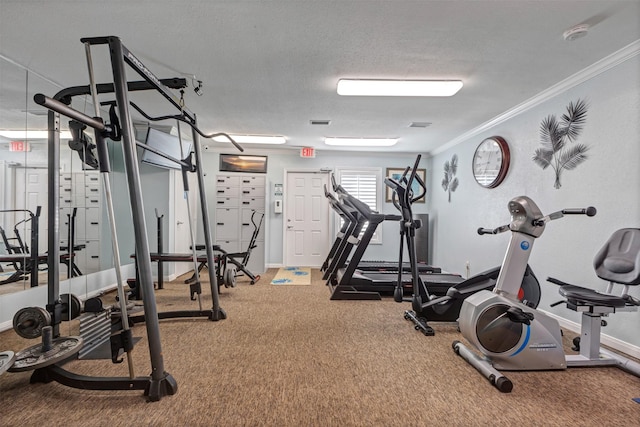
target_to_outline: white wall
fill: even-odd
[[[429,167],[436,176],[431,182],[430,214],[433,228],[433,263],[451,271],[463,272],[466,260],[470,262],[472,274],[501,263],[509,237],[507,233],[496,236],[480,236],[475,232],[478,227],[494,228],[509,222],[508,201],[515,196],[525,195],[533,199],[545,214],[564,208],[594,206],[599,210],[595,217],[571,216],[549,223],[542,237],[536,241],[530,263],[543,287],[543,296],[540,308],[578,323],[580,316],[561,305],[551,309],[550,303],[560,300],[557,287],[546,282],[548,276],[602,290],[606,284],[594,275],[592,263],[594,256],[614,230],[625,227],[640,227],[640,99],[640,55],[635,54],[610,70],[602,64],[596,65],[602,72],[575,86],[558,93],[538,105],[483,132],[431,158]],[[563,172],[560,189],[553,188],[554,174],[551,169],[543,170],[532,161],[535,149],[540,146],[539,129],[541,121],[550,114],[560,117],[570,102],[585,98],[590,104],[584,129],[577,141],[589,145],[588,159],[574,170]],[[477,184],[472,176],[471,161],[475,148],[483,139],[493,135],[503,136],[509,142],[512,158],[510,170],[503,184],[495,189],[484,189]],[[640,313],[616,313],[608,319],[609,326],[602,332],[640,348],[640,334],[636,331],[640,321]],[[461,186],[452,194],[451,204],[447,202],[447,195],[440,186],[443,174],[443,165],[455,153],[459,158],[458,178]],[[640,289],[633,289],[632,294],[640,297]]]
[[[327,151],[317,151],[315,159],[301,158],[298,150],[254,150],[246,148],[245,154],[268,156],[267,190],[266,205],[268,209],[265,226],[265,258],[267,266],[280,266],[283,262],[283,214],[274,214],[273,209],[273,192],[274,184],[283,184],[285,179],[284,170],[309,170],[330,169],[335,172],[338,168],[361,167],[380,168],[382,180],[387,167],[404,169],[415,162],[416,154],[362,153]],[[363,258],[367,260],[396,260],[399,242],[399,226],[397,222],[385,222],[381,224],[383,241],[381,245],[370,244]],[[216,188],[215,176],[218,171],[218,149],[205,151],[204,158],[206,165],[206,171],[205,182],[209,204],[210,217],[214,215]],[[392,203],[385,203],[383,195],[383,203],[379,211],[386,214],[398,213]],[[414,209],[415,214],[426,213],[426,204],[415,204]],[[335,227],[327,231],[333,236],[336,232]],[[424,167],[427,161],[423,159],[419,167]],[[230,149],[222,153],[231,153],[234,151]],[[427,179],[430,179],[430,174],[427,170]],[[338,217],[332,214],[332,218]]]

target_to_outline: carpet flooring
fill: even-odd
[[[640,379],[614,368],[588,368],[551,372],[510,372],[515,389],[509,394],[501,394],[470,366],[452,352],[451,342],[462,338],[453,324],[433,324],[437,335],[428,338],[414,330],[401,314],[407,306],[387,298],[382,301],[331,301],[319,271],[314,269],[310,286],[269,286],[277,270],[267,271],[260,282],[252,286],[240,278],[237,288],[222,288],[220,301],[229,318],[216,322],[203,319],[163,320],[160,329],[165,370],[178,381],[178,393],[149,403],[141,391],[94,391],[73,389],[56,383],[29,384],[30,373],[5,373],[0,376],[0,426],[10,426],[236,426],[640,426],[640,405],[631,399],[640,396]],[[196,309],[198,303],[189,299],[187,286],[177,280],[156,291],[159,310]],[[127,363],[113,364],[107,360],[76,360],[64,366],[74,373],[97,376],[127,376]],[[151,374],[144,325],[133,326],[134,335],[143,338],[132,351],[137,376]],[[0,349],[17,351],[34,344],[10,331],[0,334]],[[77,321],[63,323],[62,332],[68,335],[77,335]],[[203,307],[211,307],[211,299],[203,294]]]

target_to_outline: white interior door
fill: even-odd
[[[284,231],[284,254],[283,258],[285,266],[292,267],[320,267],[328,252],[331,243],[329,225],[329,205],[324,194],[324,185],[329,185],[329,178],[328,173],[320,172],[286,172]]]
[[[188,211],[184,190],[182,174],[180,171],[172,172],[173,176],[174,196],[173,204],[174,214],[174,221],[171,225],[175,226],[174,237],[174,247],[168,251],[178,253],[191,253],[191,234]],[[187,174],[189,181],[189,190],[188,194],[189,206],[191,213],[191,223],[195,232],[197,228],[197,221],[198,215],[196,199],[197,199],[197,185],[195,173]],[[175,268],[174,272],[177,277],[189,271],[193,270],[193,263],[178,262],[173,264]]]
[[[15,209],[26,209],[35,214],[38,206],[41,206],[41,213],[38,224],[39,225],[38,252],[43,253],[47,253],[48,229],[47,211],[48,201],[48,172],[46,168],[16,168],[16,186],[20,188],[24,185],[26,189],[24,192],[20,191],[15,191]],[[31,221],[26,221],[18,226],[19,233],[24,243],[30,247]],[[14,217],[14,224],[7,224],[7,228],[8,237],[14,237],[13,226],[16,223],[30,217],[27,213],[17,212]]]

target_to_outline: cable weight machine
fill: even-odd
[[[88,52],[92,45],[108,44],[113,76],[113,84],[96,85],[92,77],[90,54],[87,59],[90,69],[91,87],[78,87],[59,92],[54,99],[38,94],[34,96],[34,101],[50,110],[48,114],[49,141],[48,148],[48,178],[49,184],[48,215],[52,225],[48,231],[48,265],[50,273],[48,279],[48,302],[46,309],[51,315],[51,325],[47,326],[42,345],[33,346],[22,352],[34,352],[40,362],[27,362],[23,370],[35,369],[30,382],[46,382],[55,381],[74,388],[97,390],[143,390],[150,401],[159,401],[163,396],[175,394],[177,390],[177,382],[164,368],[156,303],[154,292],[140,178],[132,120],[129,110],[128,90],[156,90],[174,106],[181,110],[181,119],[192,127],[196,160],[201,157],[197,134],[207,137],[197,127],[195,115],[182,107],[167,87],[124,46],[118,37],[81,38]],[[105,138],[121,137],[128,192],[131,206],[140,281],[138,285],[142,291],[151,368],[151,376],[135,377],[130,373],[130,377],[94,377],[72,373],[58,366],[75,357],[83,344],[73,340],[79,337],[59,337],[63,306],[59,293],[59,249],[57,244],[59,240],[59,210],[60,114],[94,129],[100,158],[107,155]],[[70,95],[106,93],[114,91],[118,113],[122,127],[106,123],[99,117],[90,117],[68,106]],[[198,168],[198,177],[208,261],[213,265],[213,257],[202,169]],[[215,275],[211,276],[213,306],[209,315],[210,320],[221,320],[226,318],[226,313],[220,308]],[[126,82],[125,63],[145,80],[138,82]],[[129,332],[121,334],[123,349],[128,352],[133,345]],[[185,80],[173,79],[168,82],[174,88],[185,87]],[[19,353],[12,357],[5,357],[15,366],[18,362]],[[114,109],[110,118],[117,120]],[[235,145],[234,141],[226,134],[220,134],[227,137]]]

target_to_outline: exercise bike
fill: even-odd
[[[511,215],[511,223],[492,230],[478,230],[484,233],[498,233],[510,230],[512,234],[497,283],[493,291],[481,291],[464,300],[460,313],[459,326],[462,335],[485,356],[481,358],[459,341],[454,341],[452,345],[455,352],[473,366],[503,393],[511,392],[513,383],[499,371],[560,370],[575,366],[617,366],[640,377],[640,364],[600,348],[600,330],[603,317],[620,310],[635,311],[640,302],[628,294],[629,286],[640,284],[640,229],[624,229],[616,231],[593,261],[598,277],[610,281],[607,293],[601,293],[584,287],[566,284],[555,279],[548,280],[560,285],[559,292],[566,300],[555,304],[566,303],[567,307],[582,313],[580,355],[565,356],[562,343],[562,335],[558,321],[546,314],[520,302],[517,297],[517,285],[522,279],[535,239],[541,236],[547,223],[567,215],[583,214],[589,216],[596,215],[596,209],[592,207],[584,209],[565,209],[545,216],[531,199],[523,195],[512,200],[507,204]],[[621,296],[611,294],[615,283],[624,285]]]
[[[415,173],[421,157],[419,154],[412,168],[407,167],[400,179],[386,178],[384,183],[393,190],[392,199],[393,204],[401,212],[399,263],[402,264],[403,252],[403,242],[406,241],[412,276],[412,297],[408,299],[404,297],[404,291],[400,274],[397,279],[393,298],[397,302],[411,302],[412,310],[404,311],[404,318],[414,324],[414,328],[427,336],[433,336],[435,332],[428,322],[454,322],[458,320],[463,301],[472,294],[482,290],[490,290],[495,286],[500,270],[499,266],[485,271],[467,279],[458,278],[457,282],[442,279],[442,274],[419,274],[416,267],[415,231],[422,226],[421,221],[413,218],[412,205],[426,195],[426,187],[420,176]],[[541,295],[539,282],[531,268],[527,265],[518,290],[518,299],[531,307],[537,307]]]

